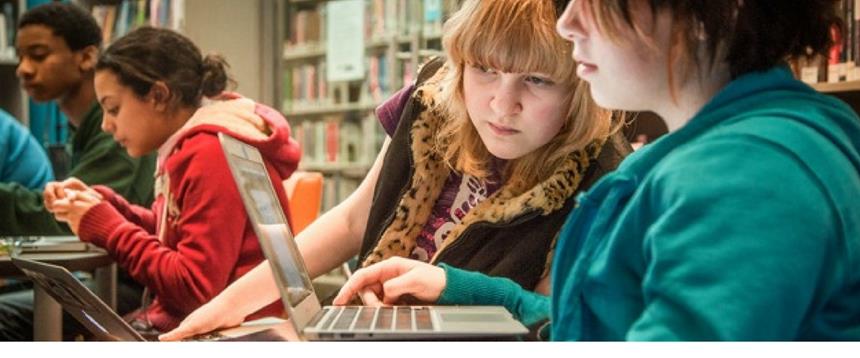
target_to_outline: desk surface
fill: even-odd
[[[64,267],[70,271],[87,271],[110,265],[113,261],[109,255],[104,250],[91,247],[88,251],[82,252],[64,252],[42,253],[29,253],[21,254],[19,257],[48,263]],[[0,276],[23,276],[22,272],[12,264],[10,256],[0,256]]]

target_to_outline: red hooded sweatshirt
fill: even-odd
[[[79,228],[80,239],[104,248],[137,281],[146,286],[155,296],[153,302],[137,317],[162,332],[175,328],[188,314],[210,300],[233,282],[264,260],[263,255],[217,137],[217,132],[224,132],[260,149],[283,209],[288,210],[286,195],[282,185],[278,185],[296,169],[300,156],[298,145],[290,136],[289,124],[277,111],[234,94],[227,94],[218,100],[201,107],[183,127],[169,138],[160,148],[155,187],[156,199],[151,209],[132,205],[104,185],[94,187],[106,200],[91,208],[83,217]],[[247,317],[251,319],[284,313],[279,301]]]

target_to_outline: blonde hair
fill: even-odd
[[[521,193],[549,177],[571,152],[583,149],[596,140],[607,137],[612,129],[611,112],[601,109],[591,100],[587,84],[576,77],[570,45],[555,32],[556,10],[552,0],[466,0],[460,9],[445,22],[442,41],[446,57],[447,75],[442,81],[438,102],[447,119],[436,136],[436,150],[453,169],[485,180],[489,178],[493,170],[493,157],[483,143],[466,110],[463,83],[464,67],[468,65],[484,66],[508,73],[545,73],[560,85],[569,88],[568,95],[563,105],[568,107],[567,120],[558,134],[545,145],[522,157],[508,161],[502,172],[502,180],[516,193]]]

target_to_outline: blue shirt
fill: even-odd
[[[50,162],[44,150],[26,128],[22,126],[9,114],[0,109],[0,183],[18,183],[29,189],[40,190],[50,181],[54,179]]]

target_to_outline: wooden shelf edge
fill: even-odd
[[[17,58],[0,57],[0,65],[16,65],[19,63],[18,62]]]
[[[818,91],[824,93],[833,93],[852,92],[856,92],[860,91],[860,81],[848,81],[850,82],[827,83],[818,83],[810,85]]]
[[[325,56],[326,52],[326,47],[325,43],[316,43],[316,44],[299,47],[289,48],[285,47],[282,56],[282,61],[296,61],[321,57]],[[400,44],[406,44],[410,43],[415,35],[402,35],[396,35],[392,40],[391,36],[377,37],[366,40],[365,47],[368,51],[379,48],[387,47],[393,43]],[[427,40],[436,40],[441,39],[441,34],[434,33],[421,37]]]
[[[377,103],[353,103],[355,104],[338,105],[324,106],[295,109],[281,108],[284,115],[288,117],[309,117],[322,116],[330,114],[337,114],[351,112],[362,112],[374,110],[379,104]]]
[[[298,48],[291,48],[285,49],[282,55],[282,59],[285,61],[293,61],[321,57],[325,55],[325,48],[322,46],[308,46],[310,47]]]
[[[320,172],[324,174],[342,174],[346,176],[363,177],[370,169],[371,165],[359,163],[302,163],[297,170],[311,172]]]

